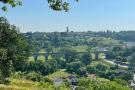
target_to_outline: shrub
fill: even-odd
[[[29,80],[36,81],[40,82],[42,80],[42,76],[40,74],[33,71],[34,72],[31,72],[25,75],[27,76],[25,78]]]
[[[100,64],[99,63],[96,67],[97,70],[101,71],[105,71],[107,68],[107,66]]]
[[[95,67],[87,66],[86,69],[88,73],[92,73],[92,74],[97,72],[97,69]]]

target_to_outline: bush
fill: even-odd
[[[115,66],[111,66],[110,69],[112,70],[116,70],[118,68],[117,65],[113,65]]]
[[[113,82],[114,80],[117,84],[121,84],[123,86],[127,86],[128,84],[125,80],[119,79],[114,79]]]
[[[85,67],[81,67],[83,68],[80,68],[77,70],[77,74],[80,76],[86,76],[86,72],[87,72]]]
[[[25,78],[29,80],[36,81],[40,82],[42,80],[42,76],[38,73],[34,72],[31,72],[25,75],[27,76]]]
[[[24,78],[24,76],[28,73],[24,72],[18,71],[20,72],[14,72],[11,77],[16,79],[20,79]]]
[[[113,81],[105,81],[99,80],[101,81],[96,80],[92,80],[88,78],[81,78],[79,81],[77,90],[131,90],[131,89],[127,87],[117,83]]]
[[[95,67],[87,66],[86,69],[88,73],[94,74],[98,71],[97,70]]]
[[[132,76],[133,77],[131,73],[126,73],[121,75],[117,78],[119,78],[126,81],[131,80],[132,80]]]
[[[99,63],[96,67],[97,70],[100,71],[106,71],[107,67],[107,66],[100,64]]]

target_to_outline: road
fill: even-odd
[[[115,65],[117,64],[113,61],[115,60],[110,60],[104,59],[104,61],[114,65]],[[118,64],[119,67],[124,68],[128,68],[128,65],[122,65]]]

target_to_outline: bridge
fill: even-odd
[[[34,58],[34,60],[37,60],[38,56],[44,56],[46,60],[47,59],[48,59],[49,54],[50,55],[54,56],[58,56],[65,55],[67,53],[65,52],[54,52],[50,53],[33,53],[32,55]],[[97,60],[99,59],[99,55],[100,53],[104,53],[106,57],[106,53],[109,51],[94,51],[89,53],[94,53],[96,61]],[[85,54],[89,52],[87,52],[75,52],[75,54]]]

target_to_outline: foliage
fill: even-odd
[[[109,51],[106,55],[108,59],[113,59],[115,58],[118,63],[122,62],[127,63],[129,63],[125,61],[129,60],[133,65],[134,61],[134,49],[125,47],[123,43],[117,40],[113,40],[111,37],[115,37],[115,33],[114,32],[110,32],[108,31],[103,33],[101,32],[58,32],[44,33],[36,32],[32,33],[30,32],[21,34],[16,27],[9,24],[8,21],[3,18],[1,18],[0,29],[0,64],[0,79],[3,80],[10,76],[10,72],[11,70],[18,71],[20,72],[16,73],[12,72],[13,76],[13,78],[30,80],[35,82],[34,85],[39,84],[36,86],[43,88],[43,90],[48,86],[50,87],[46,89],[48,90],[53,88],[53,90],[63,90],[67,89],[67,86],[62,86],[58,87],[54,86],[51,80],[58,77],[61,78],[65,78],[72,74],[76,74],[80,77],[84,77],[88,74],[86,73],[92,74],[96,74],[97,77],[101,77],[104,78],[109,79],[108,82],[103,80],[90,80],[85,79],[79,82],[77,89],[80,90],[124,90],[123,88],[125,88],[125,90],[126,90],[130,90],[123,86],[128,84],[125,82],[131,79],[132,79],[132,74],[130,73],[119,74],[116,67],[110,67],[114,65],[109,63],[104,60],[100,60],[96,61],[92,60],[92,58],[91,54],[97,52],[95,51],[105,50]],[[41,54],[48,53],[50,54],[51,58],[47,59],[43,60],[36,59],[38,60],[28,60],[27,56],[28,57],[30,53],[37,53]],[[34,50],[28,46],[30,45],[28,44],[32,44]],[[40,55],[40,59],[43,57],[43,59],[45,55]],[[20,84],[25,85],[23,84],[26,84],[21,82]],[[102,36],[105,35],[104,37],[99,37]],[[101,53],[100,56],[98,57],[101,57]],[[14,83],[15,84],[16,80]],[[25,88],[27,87],[22,87]]]
[[[100,71],[106,71],[107,69],[108,68],[104,65],[100,64],[99,63],[96,67],[97,70]]]
[[[21,34],[16,26],[12,25],[10,25],[8,21],[4,17],[0,17],[0,67],[1,65],[0,69],[4,78],[8,78],[6,77],[10,76],[11,70],[12,67],[15,70],[19,69],[16,67],[20,67],[24,64],[23,63],[19,64],[15,61],[18,60],[23,60],[21,59],[25,60],[29,54],[29,46],[23,35]]]
[[[129,61],[131,64],[131,65],[135,65],[135,53],[134,53],[130,56]]]
[[[69,90],[70,88],[64,85],[58,86],[54,86],[54,85],[47,82],[43,83],[44,82],[35,82],[28,80],[13,79],[11,80],[11,84],[7,85],[2,85],[1,83],[0,88],[0,90]]]
[[[87,72],[93,74],[94,74],[98,71],[97,70],[95,67],[91,67],[90,65],[86,67]]]
[[[126,81],[131,80],[132,80],[133,75],[131,75],[133,74],[129,72],[127,73],[126,73],[122,75],[118,76],[118,78],[119,78]]]
[[[87,78],[82,78],[81,80],[80,78],[78,85],[80,87],[77,87],[77,90],[131,90],[131,89],[125,86],[120,85],[122,84],[117,84],[116,82],[108,81],[102,81],[94,80]]]
[[[82,77],[82,76],[86,76],[87,71],[85,67],[82,67],[77,70],[77,74]]]
[[[11,78],[16,79],[23,79],[30,80],[36,82],[40,82],[47,83],[45,82],[52,84],[54,83],[51,81],[52,80],[44,76],[37,72],[33,72],[35,71],[31,72],[16,72],[12,74]]]
[[[0,83],[5,83],[6,82],[6,78],[8,78],[10,76],[11,72],[11,65],[10,67],[11,63],[11,60],[8,60],[7,54],[7,50],[5,49],[0,49]]]
[[[114,59],[115,56],[116,58],[116,53],[112,51],[108,51],[110,52],[107,52],[106,57],[108,59]]]
[[[0,2],[4,4],[8,4],[13,7],[17,6],[20,5],[18,6],[22,5],[21,1],[19,0],[0,0]],[[7,11],[7,6],[5,5],[2,7],[0,8],[4,11]]]
[[[50,60],[43,62],[39,60],[34,62],[33,61],[28,63],[25,68],[26,68],[25,71],[29,72],[33,71],[41,73],[43,75],[47,75],[56,71],[57,69],[57,65],[55,61],[54,60]],[[54,64],[54,62],[55,62],[55,63]]]
[[[113,81],[117,83],[122,85],[123,86],[127,86],[128,84],[125,80],[119,79],[114,79]]]
[[[64,71],[57,71],[53,73],[46,76],[48,78],[52,80],[54,78],[58,78],[59,77],[64,78],[69,76],[72,75]]]
[[[73,73],[77,72],[78,69],[84,65],[82,63],[78,61],[79,62],[75,62],[67,63],[67,67],[66,68],[68,72]]]
[[[42,80],[42,79],[41,75],[35,72],[31,72],[25,75],[27,76],[25,78],[28,80],[37,81],[38,82]]]
[[[56,11],[59,11],[64,10],[66,13],[69,9],[69,3],[67,1],[61,0],[47,0],[48,4],[49,4],[50,8]],[[7,4],[13,7],[20,6],[22,5],[22,1],[20,0],[0,0],[0,2],[4,4],[4,6],[0,8],[2,8],[2,10],[7,11],[7,5],[5,4]],[[77,1],[79,0],[74,0]]]
[[[82,58],[81,59],[82,63],[85,65],[87,65],[91,63],[92,57],[90,54],[83,54]]]
[[[64,53],[64,57],[67,63],[74,62],[77,56],[76,51],[72,49],[66,48],[62,48],[61,51],[62,52]]]

